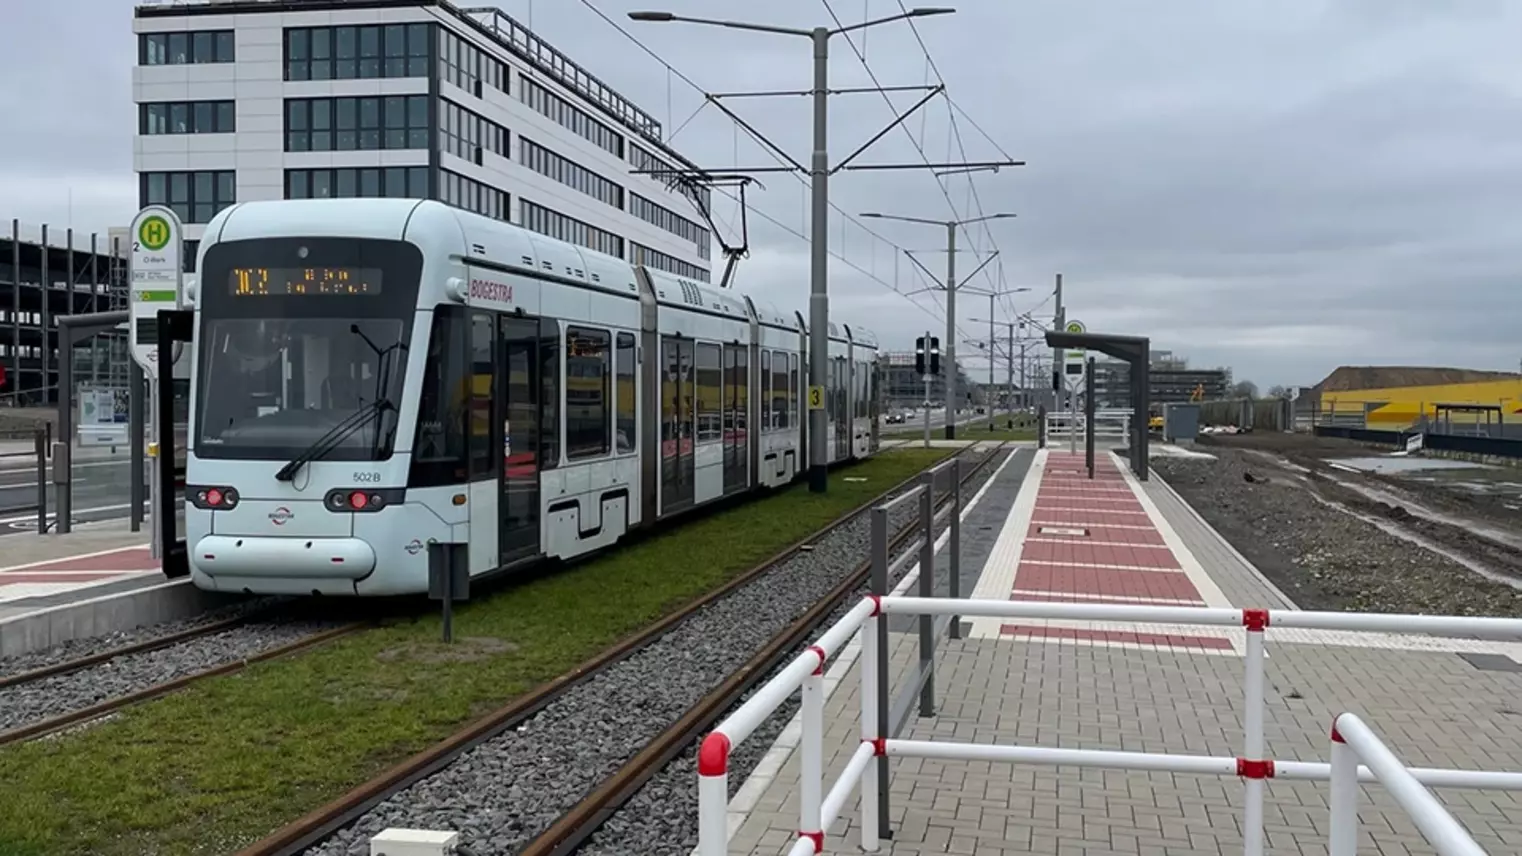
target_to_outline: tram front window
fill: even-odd
[[[208,319],[199,346],[204,351],[199,381],[198,452],[217,457],[285,459],[295,457],[360,410],[388,403],[354,431],[336,435],[337,446],[322,457],[332,460],[380,460],[391,455],[406,364],[405,328],[400,318],[235,318]]]

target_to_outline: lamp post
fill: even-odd
[[[833,36],[899,20],[953,13],[951,8],[915,8],[899,14],[834,28],[818,27],[807,29],[685,16],[663,11],[637,11],[628,13],[630,20],[650,22],[681,22],[809,38],[813,47],[813,148],[810,172],[812,205],[810,310],[809,317],[809,383],[811,388],[822,390],[827,386],[828,334],[828,178],[830,170],[828,159],[828,79],[829,39]],[[826,441],[829,429],[827,409],[810,407],[808,423],[809,484],[811,493],[824,493],[827,489],[828,447]]]
[[[947,296],[947,330],[946,334],[947,350],[946,354],[947,374],[945,383],[946,409],[945,439],[955,439],[957,394],[956,381],[957,366],[955,353],[956,331],[956,307],[955,298],[957,289],[955,264],[956,244],[956,231],[958,227],[992,220],[1013,218],[1018,215],[1003,212],[962,220],[940,220],[870,212],[859,215],[863,217],[941,226],[947,231],[947,270],[944,285]],[[993,259],[991,255],[969,278]]]

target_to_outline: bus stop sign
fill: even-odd
[[[183,264],[183,226],[177,215],[168,207],[153,205],[142,209],[134,219],[131,228],[131,251],[129,261],[130,317],[129,339],[133,358],[149,378],[156,379],[159,375],[157,344],[157,314],[160,309],[181,309],[184,283]]]

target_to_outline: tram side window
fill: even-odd
[[[468,478],[466,418],[469,406],[467,354],[461,345],[469,334],[465,310],[460,307],[443,307],[436,311],[428,344],[428,353],[420,394],[416,435],[414,440],[410,486],[422,486],[464,483]]]
[[[561,404],[560,363],[560,335],[558,323],[547,319],[541,321],[539,358],[540,362],[541,403],[540,420],[540,469],[552,469],[560,464],[560,408]]]
[[[790,423],[795,426],[802,425],[799,421],[799,404],[800,388],[799,355],[790,353],[789,358],[790,388],[789,405]]]
[[[721,348],[718,344],[698,343],[696,347],[696,389],[698,423],[697,438],[699,442],[722,440],[723,436],[722,379]]]
[[[769,404],[775,427],[786,429],[789,425],[788,403],[790,397],[788,393],[788,356],[785,352],[777,351],[772,354],[772,395]]]
[[[773,428],[770,400],[772,383],[771,370],[771,351],[761,350],[760,355],[759,380],[760,381],[758,418],[760,423],[759,428],[764,431]]]
[[[567,460],[581,460],[605,456],[610,450],[610,409],[611,340],[608,331],[579,327],[568,327],[566,334],[565,421]]]
[[[617,392],[615,397],[617,418],[616,431],[617,454],[626,454],[636,452],[637,399],[636,378],[636,340],[632,333],[618,333],[616,339],[617,348],[616,363]]]

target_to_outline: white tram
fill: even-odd
[[[233,205],[211,220],[201,246],[196,291],[190,437],[186,474],[186,537],[193,582],[202,589],[263,594],[393,595],[428,591],[428,542],[467,544],[471,577],[609,547],[630,531],[734,494],[788,483],[807,470],[807,331],[803,316],[737,292],[714,289],[432,201],[358,199],[251,202]],[[829,461],[871,456],[878,448],[877,340],[860,326],[830,324]]]

